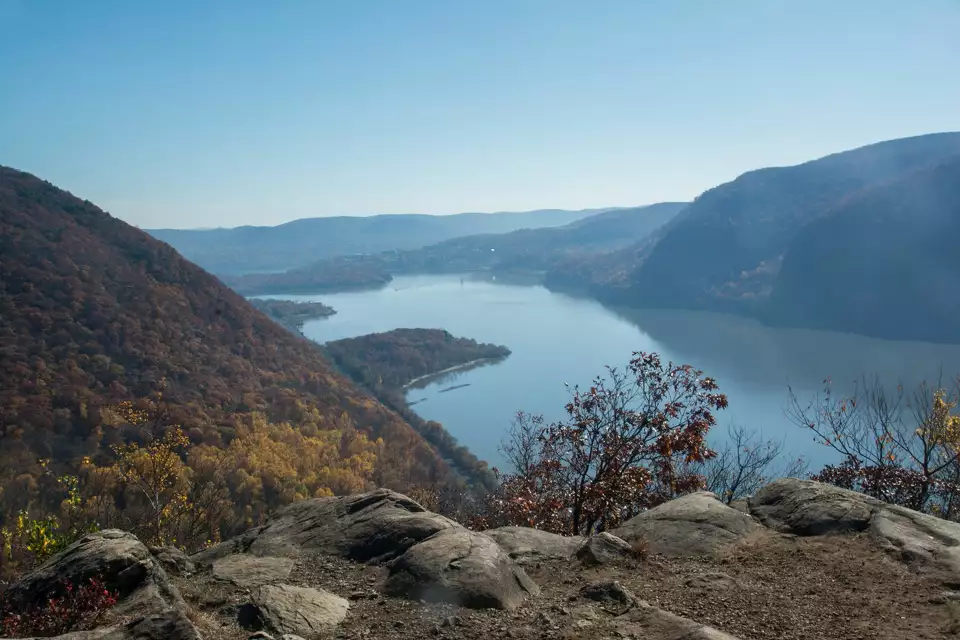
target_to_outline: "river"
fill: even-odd
[[[731,405],[719,414],[712,442],[721,443],[727,426],[733,422],[783,442],[789,456],[805,456],[815,468],[832,459],[826,447],[814,443],[810,433],[794,425],[783,415],[791,387],[804,399],[821,389],[824,378],[830,375],[837,390],[848,390],[861,374],[878,374],[887,382],[910,384],[960,372],[960,346],[877,340],[849,334],[765,327],[750,319],[719,314],[686,311],[609,309],[592,300],[572,297],[529,284],[497,282],[481,277],[405,276],[381,290],[310,296],[270,296],[327,303],[337,311],[336,315],[305,323],[303,333],[318,343],[398,328],[443,328],[455,335],[507,346],[513,353],[502,362],[458,371],[427,380],[426,386],[408,389],[408,398],[422,417],[442,423],[451,434],[481,458],[500,465],[499,443],[517,410],[543,414],[549,419],[560,418],[569,395],[566,385],[586,385],[608,365],[623,367],[634,351],[657,351],[665,362],[690,363],[716,379]]]

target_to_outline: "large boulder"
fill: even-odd
[[[702,491],[682,496],[636,516],[610,532],[630,543],[645,539],[651,553],[669,556],[704,555],[713,553],[720,547],[744,537],[761,528],[752,517],[724,504],[711,492]]]
[[[597,566],[639,557],[638,553],[634,551],[634,546],[619,537],[607,532],[602,532],[586,539],[578,548],[575,553],[580,562],[588,566]]]
[[[101,579],[108,589],[118,594],[118,603],[113,609],[119,613],[158,613],[173,608],[182,609],[186,606],[178,591],[169,581],[163,569],[144,544],[132,534],[117,530],[105,530],[85,536],[9,587],[5,592],[5,598],[23,608],[39,604],[58,594],[64,582],[76,585],[87,583],[91,578]]]
[[[749,512],[766,526],[777,531],[805,535],[818,535],[835,532],[852,532],[866,530],[875,512],[883,507],[883,503],[863,494],[811,481],[792,478],[784,478],[775,481],[764,487],[748,500]]]
[[[244,628],[283,634],[287,633],[300,635],[311,636],[330,631],[344,620],[350,607],[348,601],[326,590],[300,587],[282,584],[262,586],[254,592],[250,602],[241,606],[238,612],[238,622]]]
[[[212,565],[214,560],[240,552],[263,556],[292,556],[303,550],[315,550],[360,561],[386,561],[402,555],[408,548],[440,531],[463,527],[453,521],[428,511],[410,498],[386,489],[351,496],[313,499],[295,503],[281,510],[265,524],[230,540],[195,554],[192,559],[197,565]]]
[[[583,542],[584,538],[580,536],[564,536],[532,528],[511,526],[487,530],[482,533],[494,539],[499,546],[513,559],[521,565],[543,560],[563,559],[572,557]]]
[[[949,573],[948,582],[960,584],[960,524],[944,520],[895,505],[891,505],[856,492],[807,480],[786,478],[777,480],[758,491],[749,501],[751,513],[767,526],[781,532],[807,536],[836,533],[867,532],[880,546],[910,565],[935,567]]]
[[[516,565],[490,537],[461,528],[442,531],[428,539],[411,547],[402,555],[389,564],[389,576],[385,586],[388,594],[434,602],[448,602],[471,608],[494,608],[512,610],[517,608],[529,594],[539,594],[539,589],[520,567]]]

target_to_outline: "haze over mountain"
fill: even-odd
[[[52,458],[57,465],[95,454],[101,444],[115,444],[118,438],[104,427],[99,407],[149,396],[161,390],[193,442],[224,446],[239,423],[257,410],[273,420],[292,421],[300,432],[355,429],[374,438],[382,436],[410,479],[447,474],[447,464],[407,423],[332,369],[315,344],[280,327],[212,276],[181,257],[175,250],[79,199],[31,175],[0,166],[0,421],[4,469],[34,468],[37,458]]]
[[[233,274],[263,271],[282,271],[308,264],[324,258],[344,255],[373,253],[395,249],[414,249],[455,237],[484,233],[504,233],[519,229],[558,226],[610,209],[606,208],[575,211],[546,209],[526,212],[466,213],[447,215],[396,214],[362,217],[344,216],[302,219],[276,226],[248,226],[226,229],[160,229],[146,230],[153,236],[170,244],[186,257],[209,271],[218,274]]]
[[[615,250],[647,235],[681,211],[688,203],[660,203],[648,206],[611,210],[584,217],[563,226],[519,230],[501,234],[488,233],[454,238],[418,249],[402,250],[398,248],[370,255],[329,258],[283,273],[224,277],[225,282],[241,293],[313,293],[384,285],[393,275],[415,273],[450,273],[480,271],[490,271],[506,273],[542,273],[575,256]]]

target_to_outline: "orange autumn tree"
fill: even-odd
[[[524,525],[564,534],[587,534],[612,528],[641,511],[704,486],[704,477],[697,472],[700,464],[716,455],[706,444],[706,434],[715,423],[714,412],[728,406],[715,381],[689,365],[663,364],[657,354],[636,352],[625,371],[608,368],[608,376],[597,378],[588,390],[574,389],[565,420],[549,424],[540,417],[520,413],[503,451],[515,470],[505,478],[487,509],[489,525]]]

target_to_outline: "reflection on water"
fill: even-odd
[[[318,296],[288,296],[292,299],[323,301],[338,310],[334,316],[304,324],[303,334],[320,342],[398,328],[443,328],[455,335],[507,346],[513,353],[503,362],[448,372],[420,384],[408,396],[424,419],[440,421],[465,447],[494,464],[503,464],[497,447],[517,410],[543,414],[549,421],[562,418],[569,394],[567,385],[586,385],[608,365],[625,366],[634,350],[659,352],[665,362],[689,363],[715,378],[731,403],[718,417],[718,427],[710,436],[715,445],[723,439],[725,426],[734,422],[783,442],[790,456],[804,455],[819,465],[832,458],[822,445],[815,445],[810,434],[785,418],[789,384],[803,399],[822,389],[822,380],[830,375],[838,392],[850,392],[854,380],[865,374],[910,387],[923,379],[935,380],[941,371],[950,378],[960,371],[960,346],[878,340],[848,334],[766,327],[751,319],[703,312],[609,309],[594,301],[551,292],[540,286],[455,276],[400,276],[392,283],[396,288]],[[455,393],[442,390],[461,385]]]
[[[696,362],[697,366],[711,372],[721,372],[746,384],[762,386],[789,384],[799,388],[816,388],[829,375],[837,388],[849,389],[854,380],[875,375],[888,384],[911,388],[924,381],[932,382],[941,375],[950,380],[960,371],[960,345],[880,340],[851,334],[799,329],[784,329],[767,327],[754,320],[731,315],[692,311],[612,309],[617,315],[635,324],[655,340],[686,361]]]

